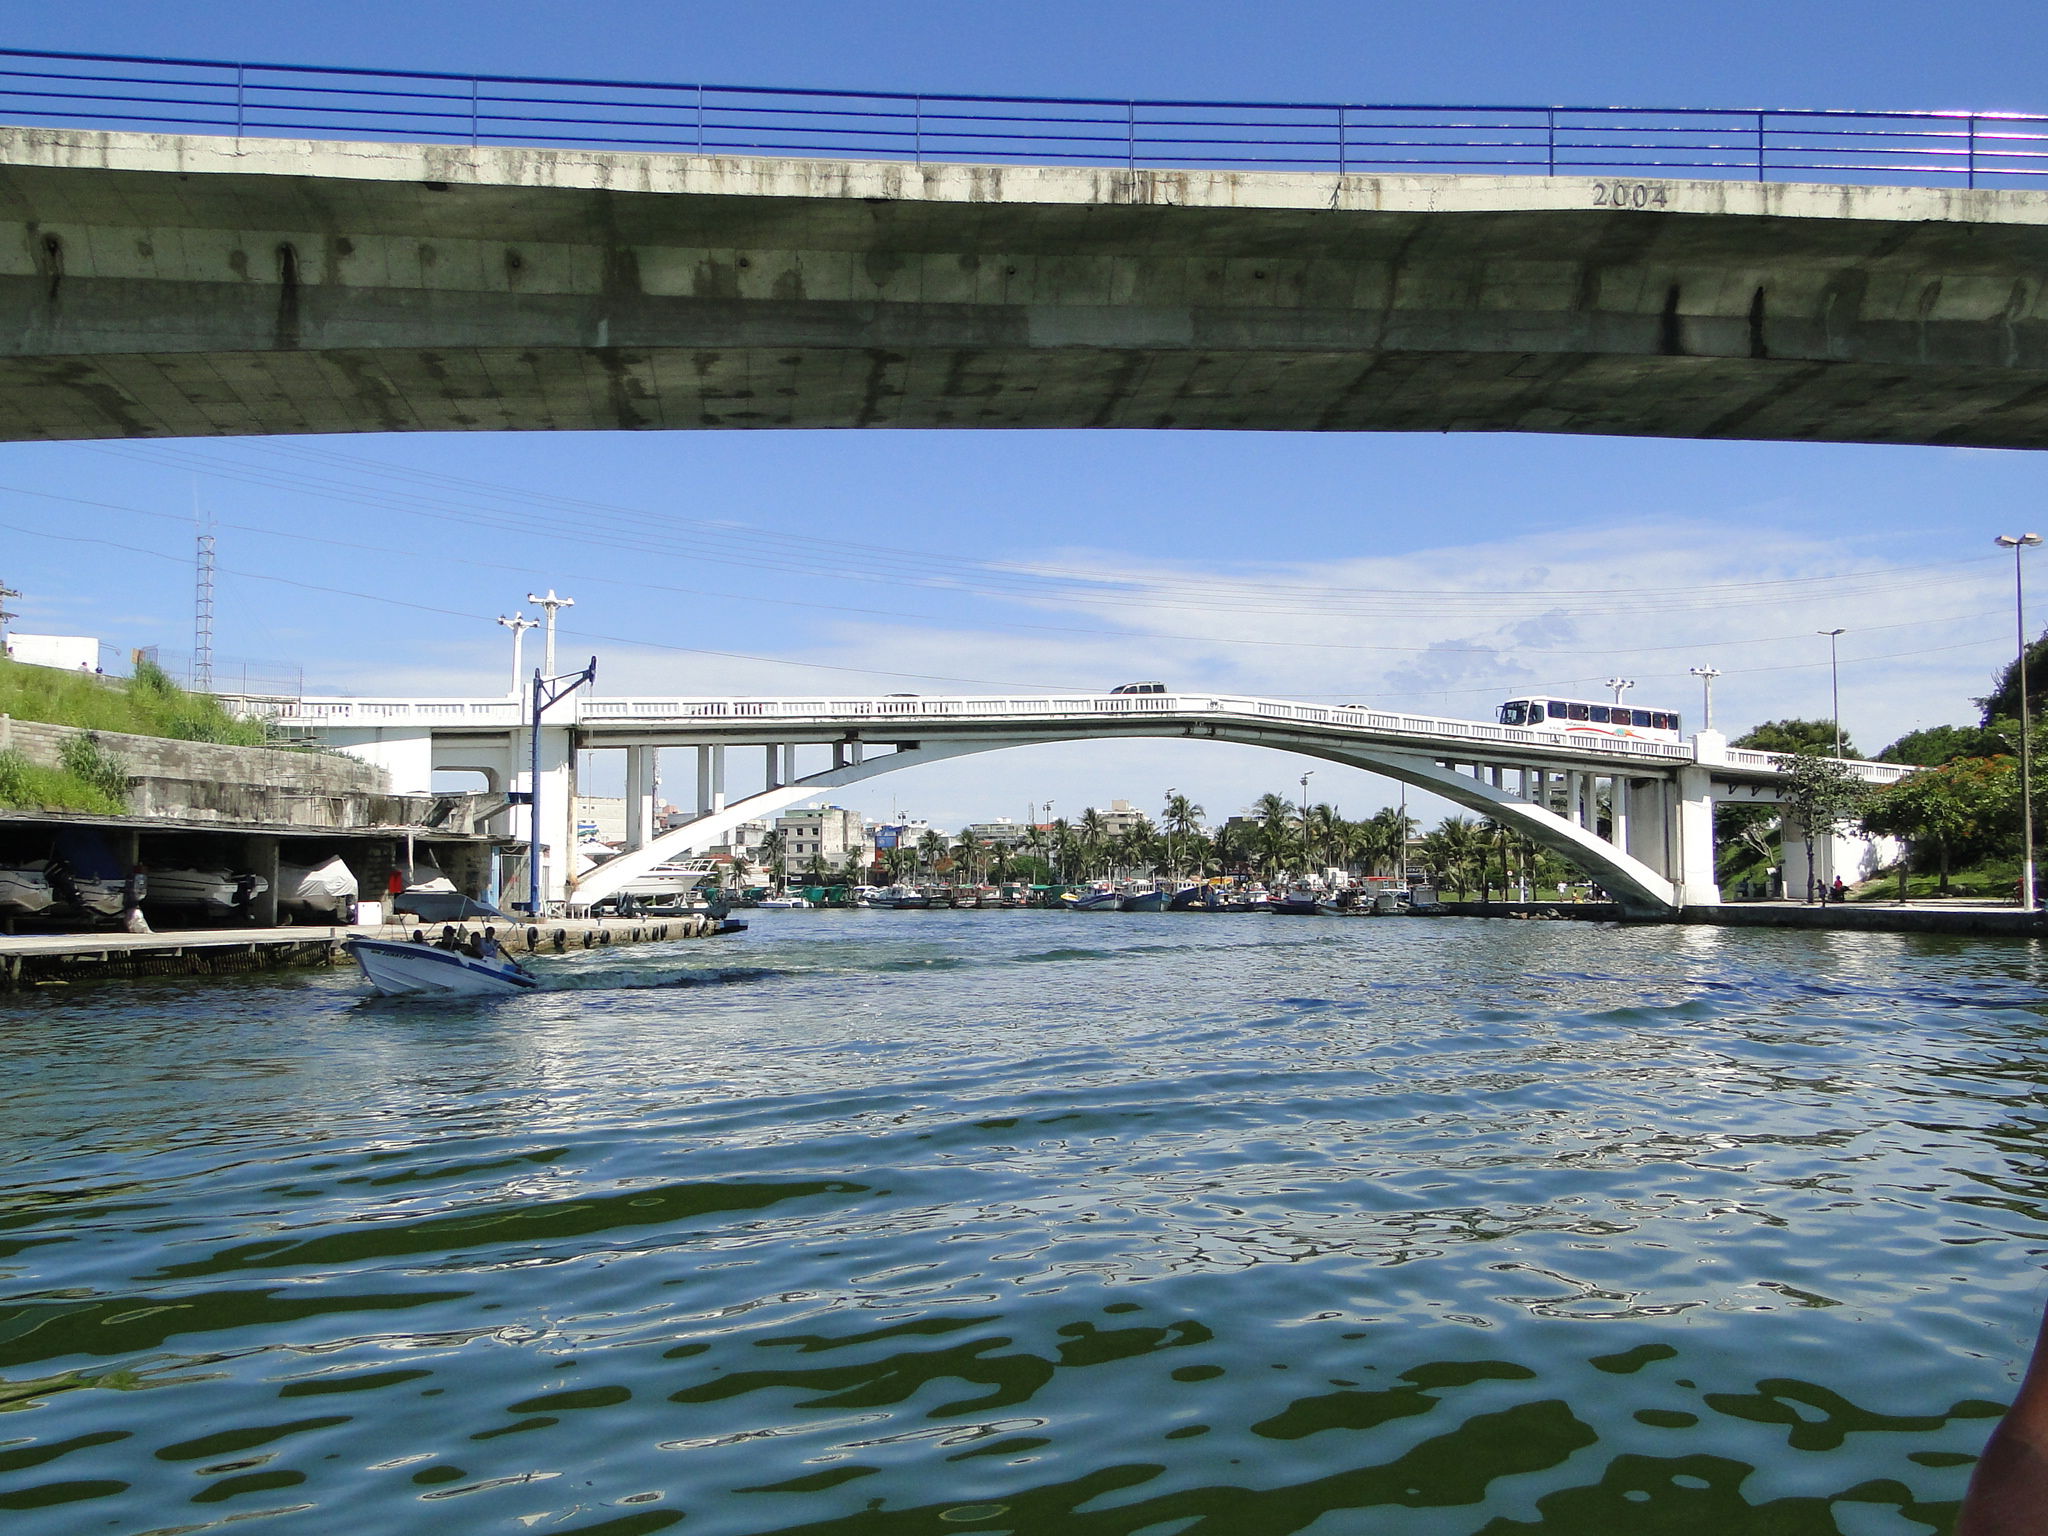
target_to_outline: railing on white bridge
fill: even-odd
[[[1326,706],[1240,696],[1144,694],[998,697],[900,696],[876,697],[577,699],[570,720],[589,727],[756,721],[841,728],[848,722],[1050,722],[1158,716],[1223,717],[1348,728],[1376,734],[1425,738],[1432,746],[1459,742],[1494,748],[1519,746],[1676,763],[1693,761],[1692,746],[1679,742],[1569,736],[1561,732],[1349,706]],[[336,728],[402,725],[501,728],[521,724],[524,711],[515,700],[308,700],[289,706],[279,718],[307,726]],[[1759,754],[1744,754],[1759,759],[1755,767],[1775,768]]]
[[[1240,696],[1156,694],[1060,696],[933,696],[745,698],[580,698],[555,714],[551,722],[589,727],[759,721],[842,729],[851,721],[918,723],[924,721],[1051,723],[1153,716],[1223,717],[1348,728],[1379,735],[1407,736],[1434,748],[1459,743],[1496,749],[1520,746],[1599,757],[1649,759],[1671,764],[1696,761],[1693,743],[1600,737],[1350,706],[1325,706]],[[308,699],[287,706],[277,718],[304,726],[334,728],[404,725],[500,729],[524,723],[524,709],[516,699],[377,700]],[[1724,766],[1748,772],[1782,773],[1782,755],[1729,747]],[[1915,770],[1911,766],[1849,760],[1859,778],[1874,784],[1892,784]]]

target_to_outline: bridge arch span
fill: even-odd
[[[1668,914],[1681,905],[1678,885],[1637,858],[1556,813],[1419,755],[1222,722],[1196,730],[1181,723],[1121,720],[1117,738],[1136,736],[1230,742],[1305,756],[1392,778],[1508,825],[1561,857],[1608,890],[1627,913],[1645,916]],[[1071,740],[1067,735],[1005,734],[930,741],[905,750],[832,769],[742,799],[604,862],[575,882],[572,899],[585,903],[600,901],[659,865],[720,841],[738,824],[775,813],[829,791],[884,774],[967,755]]]

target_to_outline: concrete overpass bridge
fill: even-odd
[[[2048,435],[2048,122],[1966,114],[1699,113],[1173,103],[1033,103],[410,75],[23,54],[0,91],[0,174],[0,440],[378,431],[875,427],[1491,430],[2036,447]]]
[[[543,722],[538,806],[547,898],[594,903],[660,863],[720,843],[737,826],[875,776],[971,754],[1060,741],[1153,737],[1256,745],[1382,774],[1514,827],[1598,881],[1631,913],[1647,916],[1718,902],[1713,863],[1713,804],[1775,802],[1785,775],[1777,756],[1731,748],[1714,732],[1679,741],[1625,740],[1386,711],[1208,694],[987,697],[587,698],[579,694],[557,706]],[[397,792],[428,789],[435,771],[481,771],[494,789],[529,788],[524,712],[517,700],[307,699],[280,723],[389,769]],[[571,810],[578,752],[604,748],[626,752],[628,850],[573,882],[562,851],[574,846]],[[696,818],[657,836],[653,800],[654,751],[684,746],[697,750]],[[760,751],[763,789],[731,800],[726,793],[728,753]],[[1856,761],[1851,770],[1873,786],[1894,782],[1911,769]]]

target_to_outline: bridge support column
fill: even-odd
[[[771,790],[782,787],[783,781],[780,775],[781,760],[781,748],[777,745],[769,745],[764,748],[765,758],[765,769],[764,790]]]
[[[780,782],[786,785],[796,782],[798,777],[796,757],[798,747],[793,743],[782,746],[782,765]]]
[[[1567,770],[1564,776],[1566,793],[1565,814],[1567,820],[1582,828],[1586,826],[1585,804],[1587,775],[1577,770]]]
[[[696,749],[695,799],[694,808],[696,815],[703,816],[711,811],[711,755],[713,748],[700,744]]]
[[[1631,814],[1626,845],[1619,844],[1630,855],[1652,868],[1668,874],[1672,868],[1669,852],[1668,821],[1670,813],[1667,783],[1660,780],[1645,780],[1634,783],[1630,790]]]
[[[630,747],[625,750],[627,758],[625,780],[626,807],[625,849],[630,850],[645,846],[655,836],[655,779],[658,749],[647,747]]]
[[[1677,867],[1675,880],[1683,905],[1717,905],[1719,896],[1714,860],[1712,779],[1711,770],[1696,765],[1680,768],[1676,789],[1674,814]]]
[[[1628,827],[1630,816],[1630,801],[1632,793],[1632,781],[1617,774],[1610,781],[1610,826],[1609,841],[1625,852],[1628,848]]]

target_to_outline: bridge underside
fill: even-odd
[[[973,167],[189,138],[0,128],[0,438],[47,439],[373,431],[897,426],[1523,431],[2048,446],[2048,193],[1666,182],[1642,210],[1607,207],[1613,184],[1588,180]]]

